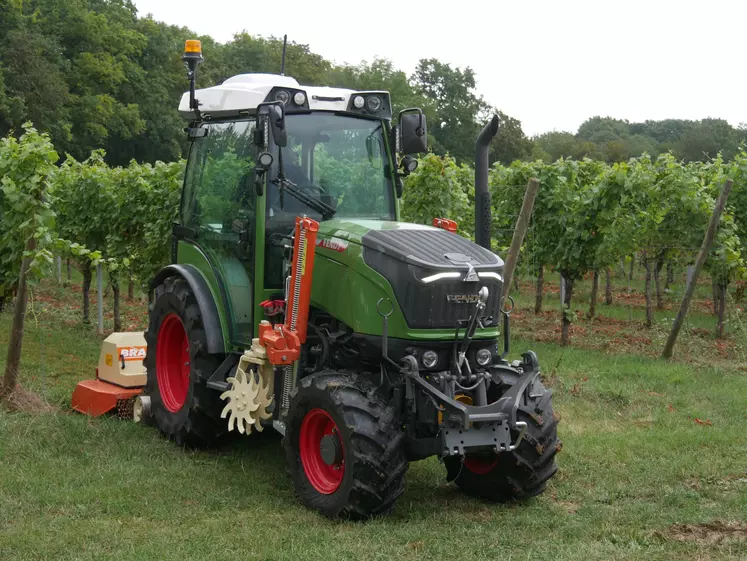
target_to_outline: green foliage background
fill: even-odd
[[[747,152],[741,150],[730,164],[718,159],[705,163],[681,163],[668,153],[653,159],[647,156],[611,165],[592,160],[560,159],[553,163],[516,161],[507,167],[496,162],[488,173],[492,199],[494,247],[499,251],[507,247],[528,178],[537,177],[541,182],[532,223],[533,234],[523,250],[535,262],[561,272],[568,279],[578,279],[590,271],[599,270],[630,254],[641,252],[645,259],[692,261],[692,247],[698,247],[719,190],[727,176],[737,179],[733,194],[724,216],[708,266],[728,283],[744,274],[747,161]],[[144,284],[167,261],[171,224],[176,221],[184,162],[140,164],[132,160],[128,166],[108,166],[103,151],[95,151],[83,162],[69,156],[60,167],[53,166],[58,157],[48,137],[27,126],[20,140],[11,134],[2,140],[0,155],[2,234],[2,273],[5,284],[13,281],[25,242],[32,234],[40,241],[39,248],[83,248],[96,254],[78,253],[83,262],[104,258]],[[417,170],[406,179],[401,205],[403,220],[430,225],[435,216],[456,219],[463,235],[474,236],[474,169],[449,157],[431,153],[421,157]],[[335,187],[339,205],[359,204],[368,209],[377,205],[380,187],[371,185],[373,199],[346,202],[343,189],[346,182],[366,182],[370,171],[365,166],[348,176],[330,163],[324,175]],[[229,151],[219,165],[209,168],[220,176],[207,185],[236,180],[247,168],[246,160]],[[225,200],[214,200],[209,191],[200,193],[204,207],[213,209],[219,221]]]
[[[5,296],[15,288],[22,258],[25,254],[31,258],[29,278],[31,282],[48,273],[55,254],[78,259],[80,268],[86,268],[103,260],[110,272],[124,273],[144,285],[169,259],[169,243],[171,227],[177,216],[184,162],[145,164],[132,161],[128,167],[110,167],[104,161],[104,151],[96,151],[85,161],[79,162],[69,156],[61,167],[55,167],[58,157],[47,134],[41,134],[27,123],[20,138],[10,135],[0,140],[0,296]],[[25,249],[30,237],[36,241],[33,250]]]
[[[30,120],[40,132],[48,132],[56,151],[84,161],[95,149],[104,149],[106,163],[126,167],[133,158],[138,162],[175,161],[183,156],[186,142],[175,106],[187,86],[185,70],[180,58],[185,39],[198,37],[193,31],[141,16],[130,0],[0,0],[0,137]],[[287,55],[287,72],[302,84],[391,91],[395,112],[407,107],[422,107],[428,117],[430,144],[437,155],[451,154],[460,163],[472,162],[475,136],[490,113],[498,113],[503,124],[489,154],[491,161],[509,164],[516,159],[551,162],[563,157],[579,160],[585,157],[614,163],[647,153],[654,158],[671,150],[677,159],[704,162],[722,152],[726,161],[734,157],[747,132],[719,119],[650,121],[634,124],[609,117],[591,117],[575,132],[549,132],[530,139],[523,133],[520,122],[487,103],[476,91],[476,77],[473,69],[454,67],[436,59],[421,59],[410,77],[384,58],[353,65],[337,65],[310,50],[309,46],[290,42]],[[236,74],[251,72],[279,72],[282,40],[239,33],[224,45],[207,36],[200,37],[206,59],[198,74],[198,87],[212,86]]]
[[[0,299],[4,300],[7,294],[13,290],[20,269],[22,258],[27,255],[31,259],[29,265],[29,276],[32,281],[52,262],[53,231],[55,226],[55,214],[51,208],[47,194],[56,171],[54,164],[59,159],[47,135],[40,134],[28,124],[19,139],[12,136],[0,139]],[[34,240],[33,248],[28,245],[30,239]]]

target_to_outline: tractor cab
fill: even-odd
[[[180,105],[180,114],[194,122],[189,129],[190,147],[178,226],[175,262],[204,259],[216,273],[212,285],[225,284],[220,292],[226,314],[227,343],[248,346],[255,335],[252,318],[263,318],[261,304],[283,291],[285,253],[297,216],[304,215],[319,221],[365,220],[392,222],[399,220],[397,197],[401,192],[401,179],[413,166],[398,172],[394,150],[396,130],[391,124],[391,102],[388,92],[359,92],[337,88],[300,86],[292,77],[263,74],[245,74],[230,78],[220,85],[195,92],[200,108],[191,109],[190,94],[185,94]],[[425,149],[425,118],[418,110],[402,114],[411,130],[406,131],[410,151]]]

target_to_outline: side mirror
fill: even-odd
[[[287,132],[285,126],[284,104],[280,101],[260,103],[257,108],[259,120],[264,123],[262,126],[269,124],[269,129],[272,133],[273,140],[278,147],[285,147],[287,144]],[[265,131],[264,140],[265,148],[267,148],[267,135]]]
[[[410,108],[400,112],[398,118],[398,145],[399,151],[403,154],[415,154],[427,151],[427,137],[426,118],[421,109],[417,108]]]

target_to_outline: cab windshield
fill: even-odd
[[[385,171],[388,158],[384,145],[384,122],[338,115],[333,113],[311,113],[307,114],[286,115],[287,146],[282,149],[282,160],[284,177],[307,195],[320,200],[334,209],[336,218],[363,218],[385,220],[395,220],[391,180]],[[319,211],[303,203],[286,190],[281,192],[279,178],[280,170],[277,146],[272,148],[275,159],[269,175],[267,213],[269,219],[303,213],[321,220]]]

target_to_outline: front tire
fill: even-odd
[[[446,457],[444,461],[447,471],[447,480],[452,481],[466,494],[482,499],[501,502],[526,499],[540,494],[545,490],[549,479],[557,472],[555,457],[562,447],[562,443],[557,437],[557,427],[559,419],[554,413],[552,405],[552,393],[538,381],[530,391],[526,391],[517,414],[517,420],[527,422],[527,427],[524,438],[517,449],[511,452],[470,454],[464,457]],[[518,438],[518,432],[512,430],[512,438]]]
[[[194,447],[213,446],[226,429],[226,423],[220,420],[221,403],[218,394],[206,387],[206,381],[220,364],[220,357],[206,353],[207,343],[202,316],[194,294],[188,283],[180,277],[169,277],[155,289],[154,297],[150,307],[149,325],[145,335],[147,346],[145,365],[148,373],[145,394],[151,398],[151,415],[162,433],[179,444]]]
[[[296,494],[304,505],[328,517],[360,520],[391,512],[404,489],[404,476],[408,467],[403,448],[403,436],[394,407],[369,380],[358,374],[323,371],[302,379],[291,395],[291,400],[283,443],[288,467],[292,477]]]

